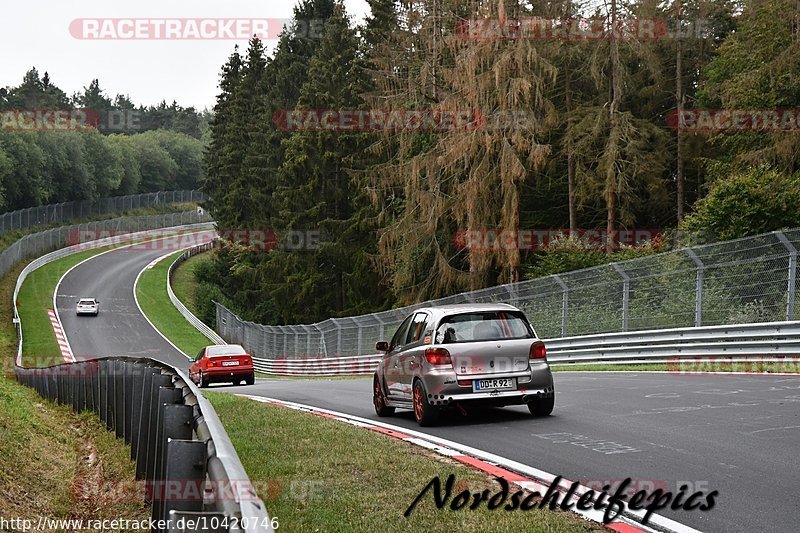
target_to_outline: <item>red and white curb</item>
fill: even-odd
[[[298,403],[265,397],[243,394],[236,395],[259,402],[272,404],[305,412],[397,438],[440,454],[495,477],[502,477],[512,485],[529,492],[537,491],[543,495],[557,476],[494,454],[458,443],[409,429],[330,410]],[[651,533],[700,533],[699,531],[657,514],[652,514],[647,525],[640,524],[645,512],[631,510],[626,507],[625,511],[605,527],[620,533],[646,532]],[[594,510],[583,511],[573,507],[572,511],[589,520],[602,524],[603,512]],[[579,484],[569,502],[574,503],[586,492],[593,489]],[[573,483],[563,478],[557,487],[560,493],[565,493]]]
[[[49,318],[53,328],[56,339],[64,361],[68,363],[75,362],[75,358],[72,352],[63,330],[62,326],[54,310],[52,309],[48,309]]]

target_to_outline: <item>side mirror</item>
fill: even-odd
[[[390,350],[389,343],[386,341],[378,341],[375,346],[376,350],[382,352],[387,352]]]

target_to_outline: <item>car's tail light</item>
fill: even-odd
[[[441,348],[428,348],[424,351],[427,362],[433,365],[446,365],[451,364],[451,358],[450,354],[447,349]]]
[[[216,361],[212,359],[211,361],[210,359],[209,366],[216,366]]]
[[[537,341],[532,343],[530,348],[529,357],[530,360],[539,359],[546,359],[546,349],[544,343],[541,341]]]

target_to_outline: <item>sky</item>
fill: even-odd
[[[183,107],[212,108],[217,94],[220,69],[238,43],[242,52],[247,46],[247,39],[134,39],[130,40],[114,39],[79,38],[100,19],[130,19],[202,19],[206,21],[222,19],[289,19],[296,0],[269,0],[258,2],[251,0],[139,0],[122,2],[90,0],[28,0],[12,2],[5,0],[0,8],[4,22],[0,38],[0,87],[19,85],[28,69],[35,66],[42,76],[47,70],[53,83],[70,95],[81,90],[97,77],[106,95],[112,98],[118,93],[127,94],[135,104],[154,105],[165,99],[169,104],[174,100]],[[359,22],[370,12],[366,0],[344,0],[347,12],[353,21]],[[130,31],[122,22],[117,21],[104,33]],[[268,51],[274,47],[276,39],[265,40]],[[181,32],[191,32],[188,23],[182,23]],[[101,27],[90,35],[103,35]],[[90,23],[73,21],[77,19],[91,19]],[[158,31],[151,26],[149,31],[151,35]],[[214,26],[204,26],[210,32]]]

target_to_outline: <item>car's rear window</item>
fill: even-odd
[[[441,321],[436,333],[436,343],[449,343],[516,339],[533,338],[533,333],[525,317],[521,312],[513,311],[484,311],[459,314],[448,316]]]
[[[238,345],[221,345],[219,346],[212,346],[207,348],[206,355],[210,357],[220,356],[239,355],[245,355],[246,352],[242,346]]]
[[[95,303],[94,300],[86,299],[82,299],[79,303],[83,305],[92,305]]]

